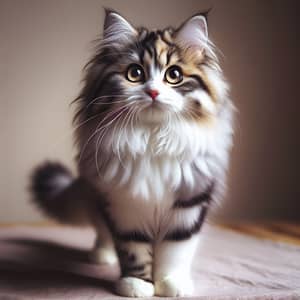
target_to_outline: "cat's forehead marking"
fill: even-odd
[[[178,55],[174,55],[176,51],[174,50],[175,46],[171,34],[170,29],[166,29],[163,31],[158,30],[147,32],[147,34],[143,31],[141,34],[142,39],[141,44],[143,51],[143,60],[145,64],[149,65],[154,64],[158,68],[162,69],[171,63],[171,56],[173,63],[180,57]]]

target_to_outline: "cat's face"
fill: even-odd
[[[206,18],[202,15],[197,15],[188,20],[177,30],[169,28],[161,31],[149,31],[142,28],[136,29],[117,13],[109,11],[106,14],[104,29],[104,35],[97,54],[89,64],[85,87],[80,97],[86,101],[89,116],[101,113],[107,121],[122,119],[131,117],[131,124],[132,120],[147,124],[159,124],[167,120],[184,118],[193,122],[204,123],[216,116],[218,105],[218,100],[226,87],[221,78],[214,53],[208,38]]]
[[[203,80],[200,71],[197,67],[197,61],[193,60],[187,53],[179,48],[172,36],[172,31],[168,28],[167,30],[149,33],[145,32],[137,36],[141,39],[139,47],[130,49],[130,59],[126,59],[126,63],[120,65],[121,72],[119,75],[120,84],[125,94],[132,98],[132,101],[138,101],[136,104],[140,107],[139,116],[141,121],[152,123],[160,122],[167,117],[182,115],[186,117],[201,117],[207,108],[204,106],[211,100],[208,94],[208,88],[206,84]],[[212,101],[211,106],[214,106]]]

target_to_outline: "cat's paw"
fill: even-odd
[[[191,279],[187,275],[186,277],[182,276],[168,276],[156,282],[155,283],[155,295],[158,296],[172,297],[185,296],[191,296],[193,293],[194,288],[193,287],[193,283]]]
[[[90,254],[90,259],[93,263],[102,264],[106,264],[111,265],[116,264],[118,260],[115,250],[110,248],[96,248],[92,250]]]
[[[121,296],[132,297],[150,297],[154,296],[154,288],[153,284],[144,280],[134,277],[123,277],[116,283],[115,290],[117,294]]]

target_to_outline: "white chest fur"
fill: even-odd
[[[120,129],[116,135],[119,139],[113,139],[108,135],[104,143],[105,147],[104,151],[109,158],[101,170],[103,180],[108,184],[110,183],[120,187],[124,187],[131,192],[132,196],[146,199],[160,199],[167,192],[174,191],[183,183],[187,186],[192,188],[195,184],[194,171],[198,170],[205,176],[210,177],[215,174],[217,168],[226,168],[228,157],[228,151],[231,145],[231,137],[232,133],[231,122],[226,118],[222,118],[217,121],[213,125],[208,127],[186,122],[179,124],[175,122],[166,127],[150,129],[148,128],[137,128],[133,131],[124,132],[124,129]]]

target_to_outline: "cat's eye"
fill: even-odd
[[[143,69],[142,66],[141,66],[137,64],[131,64],[127,69],[126,76],[127,80],[131,82],[140,82],[145,80],[145,74]]]
[[[165,73],[165,81],[166,81],[171,84],[176,84],[180,83],[183,79],[183,73],[180,67],[175,65],[168,68]]]

